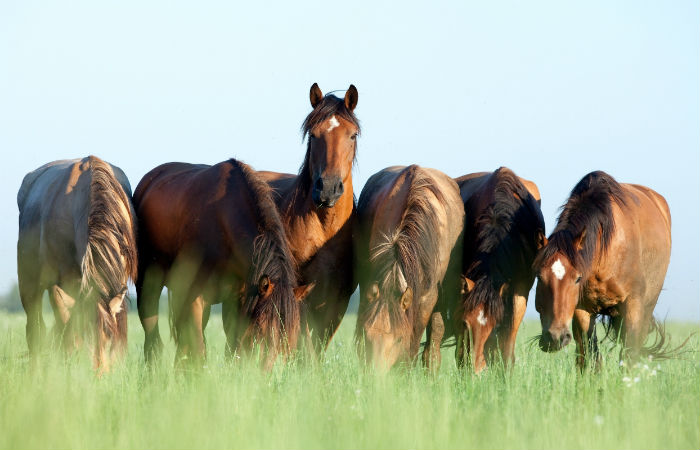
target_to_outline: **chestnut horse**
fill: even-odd
[[[137,255],[135,232],[135,218],[131,201],[131,189],[127,178],[121,170],[93,156],[80,159],[57,161],[46,164],[25,176],[17,196],[19,211],[19,235],[17,247],[18,281],[21,300],[27,316],[26,334],[30,355],[36,355],[41,349],[45,327],[42,315],[42,294],[47,289],[56,321],[55,331],[66,351],[71,351],[86,341],[92,348],[95,367],[101,372],[108,371],[114,358],[123,352],[126,346],[127,330],[125,297],[128,279],[136,277]]]
[[[308,137],[306,154],[298,175],[269,172],[259,172],[260,176],[268,182],[277,194],[276,200],[285,228],[291,252],[298,267],[301,284],[315,283],[315,287],[304,303],[303,318],[305,331],[317,350],[321,350],[332,338],[347,308],[350,297],[357,285],[352,269],[352,219],[354,212],[354,202],[352,180],[352,168],[356,153],[356,139],[360,132],[359,123],[353,112],[358,102],[358,90],[351,84],[343,100],[331,94],[324,96],[315,82],[310,89],[310,101],[313,109],[303,122],[303,134]]]
[[[389,167],[373,175],[364,186],[358,203],[356,233],[356,266],[360,287],[360,301],[356,331],[359,353],[379,370],[389,369],[397,362],[411,361],[419,351],[421,338],[428,325],[428,344],[424,351],[423,360],[426,365],[438,367],[440,362],[440,344],[445,329],[441,315],[432,313],[440,292],[458,294],[459,267],[452,255],[460,255],[464,212],[457,185],[451,178],[437,170],[412,165],[407,167]]]
[[[139,316],[145,331],[144,351],[147,361],[159,353],[162,345],[158,329],[158,301],[163,285],[167,286],[172,296],[170,303],[173,334],[177,344],[176,364],[188,358],[201,365],[206,355],[203,329],[207,326],[211,304],[221,303],[228,353],[249,350],[256,341],[265,351],[264,364],[268,369],[280,352],[286,356],[295,347],[299,331],[299,303],[309,288],[296,288],[296,273],[281,222],[269,188],[250,167],[233,159],[212,166],[181,163],[168,163],[157,167],[146,174],[136,188],[134,200],[140,230],[138,239],[140,264],[136,285]]]
[[[647,336],[656,323],[652,314],[662,287],[670,258],[671,244],[671,220],[669,208],[664,198],[650,188],[632,184],[621,184],[605,172],[597,171],[585,176],[574,188],[559,217],[557,225],[535,262],[538,278],[536,294],[536,308],[540,315],[542,330],[539,344],[544,351],[556,351],[568,344],[572,336],[569,327],[573,325],[573,335],[577,345],[577,363],[581,369],[586,366],[586,354],[590,349],[597,365],[599,357],[595,332],[595,320],[598,315],[610,316],[613,330],[622,338],[623,348],[621,357],[635,358],[641,354],[659,354],[664,342],[663,330],[658,328],[660,339],[650,347],[642,347]]]
[[[492,358],[497,346],[505,366],[509,366],[515,361],[514,350],[517,332],[524,315],[530,290],[534,282],[535,274],[532,265],[538,250],[543,246],[545,239],[545,226],[540,206],[539,191],[534,183],[520,178],[507,168],[502,167],[494,172],[467,175],[456,179],[460,189],[465,211],[464,244],[463,248],[461,300],[453,316],[457,343],[456,355],[458,366],[464,366],[464,351],[468,354],[473,345],[473,369],[477,373],[486,368],[486,357]]]

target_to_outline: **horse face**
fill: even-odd
[[[540,315],[542,330],[539,344],[542,351],[558,351],[569,343],[572,337],[570,327],[580,294],[581,275],[566,257],[560,254],[556,254],[540,267],[538,273],[538,281],[536,291],[536,308]]]
[[[364,358],[366,363],[372,365],[380,372],[385,372],[398,362],[408,361],[410,354],[410,338],[411,326],[407,315],[413,299],[413,294],[411,288],[406,288],[404,292],[384,293],[380,292],[379,284],[375,282],[366,287],[361,286],[361,302],[366,303],[360,307],[364,310],[358,318],[358,328],[364,338]]]
[[[312,199],[316,207],[333,207],[345,191],[347,183],[351,183],[352,166],[356,148],[356,140],[359,130],[356,126],[338,115],[333,115],[309,131],[309,160],[312,182]],[[345,101],[346,108],[352,112],[357,103],[357,91],[352,85],[346,94]],[[311,100],[312,106],[316,106],[322,97],[320,90],[315,83],[311,93]],[[319,91],[314,93],[314,87]]]

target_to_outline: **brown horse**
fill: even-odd
[[[81,159],[57,161],[46,164],[25,176],[17,196],[19,211],[19,235],[17,249],[18,278],[21,301],[27,315],[26,335],[30,354],[35,355],[40,351],[45,331],[41,301],[43,292],[48,289],[51,304],[56,320],[55,330],[65,350],[70,351],[87,341],[92,348],[95,367],[101,372],[108,371],[114,358],[124,351],[126,344],[126,306],[124,302],[128,279],[136,277],[137,255],[135,233],[135,220],[131,203],[131,189],[127,178],[121,170],[93,156]]]
[[[540,346],[544,351],[556,351],[568,344],[572,336],[569,328],[573,323],[573,335],[577,345],[577,363],[581,369],[586,365],[586,354],[589,349],[598,364],[598,352],[595,325],[596,315],[610,316],[614,331],[620,335],[624,345],[622,356],[636,357],[642,353],[656,354],[662,349],[664,338],[662,330],[657,345],[647,348],[642,347],[651,327],[656,325],[652,314],[663,284],[670,257],[671,245],[671,219],[668,205],[662,196],[647,187],[631,184],[620,184],[605,172],[597,171],[585,176],[574,188],[559,217],[557,225],[535,262],[538,278],[536,297],[536,307],[541,319],[542,331]]]
[[[310,288],[296,288],[296,274],[282,224],[269,187],[245,164],[232,159],[212,166],[181,163],[167,163],[148,172],[136,188],[134,202],[140,227],[139,242],[140,267],[136,285],[139,316],[145,331],[144,351],[147,361],[159,353],[162,345],[158,329],[158,301],[163,285],[167,286],[172,294],[171,305],[172,330],[177,344],[176,364],[188,358],[201,365],[206,353],[203,331],[207,324],[211,305],[221,302],[228,352],[249,350],[255,341],[265,349],[264,365],[269,368],[279,353],[286,355],[295,347],[300,328],[299,302]]]
[[[277,193],[276,201],[282,217],[291,251],[299,269],[300,283],[315,283],[315,288],[305,301],[303,318],[305,330],[312,339],[313,344],[318,351],[332,338],[347,308],[350,297],[357,285],[352,270],[352,220],[354,212],[354,202],[352,180],[352,168],[356,153],[356,139],[360,132],[359,123],[353,112],[358,102],[358,91],[352,84],[342,100],[331,94],[324,96],[315,82],[310,90],[310,101],[313,109],[303,122],[303,134],[308,137],[307,151],[298,176],[271,172],[258,172]]]
[[[539,204],[539,191],[534,183],[520,178],[507,168],[502,167],[494,172],[467,175],[456,179],[460,189],[466,215],[463,246],[461,300],[453,317],[457,342],[456,358],[460,368],[464,365],[464,351],[468,353],[473,345],[473,369],[478,373],[486,367],[486,357],[492,357],[497,345],[505,365],[509,366],[515,361],[514,350],[517,332],[525,312],[529,292],[534,282],[535,274],[532,265],[538,250],[543,246],[545,239],[545,224]]]
[[[425,364],[439,366],[440,356],[439,350],[444,330],[444,322],[439,314],[432,314],[441,288],[443,292],[457,294],[459,265],[452,256],[461,252],[461,240],[464,212],[457,185],[451,178],[439,171],[412,165],[407,167],[389,167],[372,176],[363,188],[358,204],[356,234],[356,266],[360,287],[360,301],[356,331],[358,349],[365,360],[381,370],[388,369],[398,362],[411,361],[419,351],[422,335],[429,323],[428,337],[429,343],[424,350],[423,359]]]

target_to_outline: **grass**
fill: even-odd
[[[398,448],[533,448],[696,449],[700,447],[700,337],[692,336],[684,359],[655,362],[626,370],[617,366],[618,351],[605,344],[604,363],[601,373],[580,375],[574,366],[572,345],[558,354],[546,354],[527,344],[528,337],[538,333],[538,323],[526,320],[519,335],[517,366],[508,374],[496,367],[477,377],[457,371],[451,349],[444,349],[441,373],[434,377],[417,368],[394,371],[384,378],[375,375],[359,366],[352,339],[354,316],[347,317],[323,360],[316,364],[293,363],[278,366],[269,373],[262,373],[252,362],[237,360],[231,364],[223,358],[224,339],[219,317],[212,317],[207,334],[209,350],[207,369],[191,375],[172,371],[173,343],[167,344],[162,364],[146,370],[142,357],[142,332],[136,316],[130,316],[129,351],[125,361],[106,376],[97,379],[85,354],[66,359],[58,356],[45,356],[37,368],[30,369],[24,336],[24,314],[0,314],[0,448]],[[667,327],[677,343],[698,329],[697,324],[672,323]]]

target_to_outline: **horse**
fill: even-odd
[[[35,356],[41,352],[45,335],[45,326],[42,315],[42,294],[47,290],[56,322],[54,330],[66,352],[71,352],[86,343],[91,349],[95,369],[102,373],[110,370],[110,366],[125,351],[127,336],[126,305],[124,301],[129,277],[135,279],[137,266],[136,223],[131,200],[131,189],[127,178],[121,169],[92,155],[82,159],[62,160],[48,163],[29,173],[24,177],[17,196],[19,212],[19,233],[17,247],[18,282],[21,301],[27,316],[26,335],[30,355]]]
[[[671,244],[671,213],[664,197],[646,186],[619,183],[610,175],[601,171],[594,171],[583,177],[573,189],[559,216],[557,224],[546,245],[540,250],[534,265],[538,275],[536,294],[536,308],[540,315],[542,331],[538,344],[542,350],[550,352],[560,350],[570,342],[572,334],[569,328],[573,325],[573,337],[576,342],[578,367],[583,370],[587,364],[587,351],[591,353],[597,367],[600,363],[595,326],[597,316],[609,317],[613,332],[622,339],[621,359],[635,359],[642,355],[661,355],[665,339],[663,329],[658,327],[653,317],[653,311],[662,287],[670,258]],[[643,347],[645,340],[654,327],[659,333],[656,342],[649,347]]]
[[[304,120],[302,127],[303,136],[307,137],[306,153],[298,175],[265,171],[257,172],[274,189],[276,203],[282,217],[291,252],[298,267],[300,283],[315,284],[315,288],[304,302],[303,317],[307,348],[320,352],[330,341],[342,320],[357,284],[353,274],[352,225],[355,208],[352,180],[352,169],[356,155],[360,124],[354,113],[358,100],[358,92],[354,85],[350,85],[343,99],[330,94],[324,96],[315,82],[310,89],[310,102],[313,109]]]
[[[465,361],[465,350],[468,355],[473,345],[473,356],[472,367],[477,374],[486,368],[487,358],[493,356],[497,347],[505,367],[510,367],[515,361],[514,349],[517,332],[524,315],[530,290],[535,280],[535,274],[532,265],[539,249],[545,244],[545,225],[540,206],[539,191],[535,183],[521,178],[508,168],[502,167],[493,172],[470,174],[456,179],[465,209],[464,239],[460,293],[460,303],[453,308],[454,328],[457,342],[456,357],[458,366],[463,368]]]
[[[232,158],[212,166],[174,162],[161,165],[148,172],[139,183],[134,194],[134,202],[140,230],[138,240],[140,264],[136,284],[138,311],[145,333],[144,354],[148,363],[160,354],[163,345],[158,328],[158,302],[162,288],[167,285],[170,295],[171,331],[177,345],[175,366],[188,359],[194,365],[202,365],[206,357],[206,348],[203,333],[208,321],[212,304],[222,303],[222,316],[227,342],[226,355],[249,352],[257,342],[264,352],[262,360],[265,368],[270,368],[280,353],[286,358],[295,347],[300,327],[300,302],[313,286],[297,286],[295,267],[269,186],[261,180],[249,166]]]
[[[410,361],[418,354],[423,333],[428,326],[428,342],[423,353],[423,362],[430,368],[438,368],[440,363],[440,344],[444,330],[444,322],[440,314],[432,314],[440,292],[457,293],[459,268],[454,255],[460,255],[464,211],[457,184],[449,177],[438,170],[411,165],[389,167],[373,175],[363,187],[357,208],[355,252],[360,291],[360,299],[356,329],[359,356],[382,372],[397,363]]]

